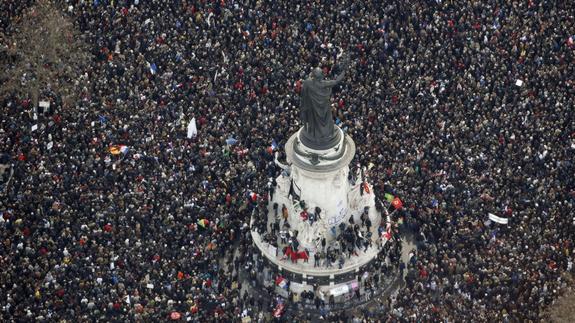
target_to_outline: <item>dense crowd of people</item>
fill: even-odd
[[[49,112],[32,119],[30,97],[2,97],[0,149],[14,173],[9,185],[3,185],[0,201],[0,286],[4,296],[0,301],[0,316],[5,321],[163,320],[232,321],[247,316],[260,321],[273,310],[242,291],[232,246],[252,253],[248,221],[253,209],[268,202],[270,179],[281,174],[268,148],[274,139],[281,147],[299,127],[299,89],[312,68],[319,65],[330,78],[341,52],[349,53],[354,64],[333,98],[336,121],[354,140],[358,150],[353,164],[365,166],[376,194],[393,193],[406,203],[400,215],[417,237],[417,247],[407,265],[406,281],[393,304],[373,314],[373,319],[480,321],[540,321],[543,309],[562,293],[573,271],[575,224],[575,138],[574,3],[569,1],[359,1],[253,1],[70,0],[58,2],[91,47],[92,57],[74,85],[81,99],[71,104],[59,100],[56,92],[42,96],[52,104]],[[12,32],[10,23],[33,1],[3,1],[1,32],[7,40]],[[189,139],[186,130],[193,117],[198,131]],[[489,212],[504,221],[489,220]]]

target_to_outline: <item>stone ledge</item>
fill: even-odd
[[[326,173],[338,170],[349,165],[355,155],[356,147],[352,138],[348,135],[344,134],[345,138],[342,142],[346,146],[339,149],[344,149],[344,154],[335,161],[330,161],[330,163],[322,163],[322,157],[318,155],[319,159],[318,164],[314,164],[309,160],[297,153],[294,145],[296,144],[304,145],[300,142],[297,142],[298,133],[295,133],[290,137],[285,146],[285,150],[288,162],[297,167],[306,171],[317,173]]]
[[[327,268],[323,267],[315,269],[305,268],[292,263],[289,261],[280,261],[277,256],[273,255],[268,252],[267,243],[261,241],[260,235],[256,231],[251,231],[252,239],[255,245],[256,245],[260,252],[267,260],[283,270],[286,270],[298,275],[304,275],[315,277],[328,277],[331,275],[337,276],[347,274],[351,272],[355,272],[375,259],[380,250],[375,246],[368,248],[368,251],[364,253],[359,261],[344,265],[342,269],[338,269],[335,263],[333,268]],[[313,263],[313,257],[310,257],[309,262]],[[277,251],[281,254],[281,249]]]

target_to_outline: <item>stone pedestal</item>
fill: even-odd
[[[333,232],[342,221],[348,221],[350,214],[350,198],[351,184],[348,179],[349,171],[349,165],[355,154],[355,145],[352,139],[337,127],[340,139],[333,148],[325,150],[315,150],[307,147],[300,141],[301,129],[287,141],[285,148],[288,162],[291,166],[290,178],[293,182],[293,189],[300,199],[304,201],[309,211],[313,212],[316,206],[321,208],[321,219],[310,225],[306,221],[302,221],[299,214],[301,210],[296,208],[290,215],[290,224],[299,231],[298,239],[304,247],[313,248],[312,240],[324,238],[328,241],[333,240],[334,236]]]
[[[351,174],[355,181],[349,181],[350,170],[349,166],[355,154],[356,147],[351,137],[337,127],[339,139],[333,147],[325,150],[314,150],[303,144],[300,139],[301,130],[291,136],[285,146],[289,169],[276,179],[277,185],[270,206],[268,225],[279,221],[282,228],[284,223],[280,211],[276,219],[272,206],[276,202],[279,210],[285,205],[288,210],[288,221],[292,233],[297,232],[297,239],[300,244],[298,251],[309,250],[309,262],[300,261],[292,262],[283,256],[282,251],[286,244],[278,239],[277,248],[263,241],[257,232],[252,231],[253,240],[272,271],[278,272],[291,281],[296,282],[295,286],[304,285],[306,290],[316,283],[322,289],[328,291],[334,288],[335,284],[353,283],[358,274],[367,269],[369,263],[378,255],[381,246],[377,231],[382,218],[375,208],[375,197],[373,192],[362,192],[362,185],[359,173]],[[339,250],[339,244],[335,238],[341,233],[339,226],[342,222],[349,226],[349,218],[353,216],[356,224],[361,224],[360,216],[365,207],[369,207],[369,217],[372,223],[371,232],[372,246],[365,250],[358,250],[354,256],[345,258],[345,262],[340,268],[337,263],[329,267],[323,260],[320,266],[314,266],[314,254],[321,251],[321,238],[326,238],[327,245],[333,250]],[[300,215],[303,210],[299,205],[303,199],[309,212],[314,212],[315,207],[321,208],[321,218],[312,223],[303,220]]]

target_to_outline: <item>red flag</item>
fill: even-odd
[[[392,235],[391,231],[388,230],[384,235],[384,238],[389,241],[390,240],[391,240]]]
[[[387,241],[391,240],[392,236],[391,223],[388,222],[386,225],[386,231],[383,235],[384,237]]]
[[[275,280],[275,284],[278,285],[285,279],[280,275],[281,276],[278,276]]]
[[[398,210],[402,209],[403,205],[402,201],[397,197],[395,197],[392,202],[393,207],[397,210]]]
[[[364,182],[363,184],[364,188],[364,191],[368,194],[370,194],[370,191],[368,183]]]

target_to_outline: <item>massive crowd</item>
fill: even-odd
[[[340,125],[355,140],[358,152],[353,163],[371,167],[368,176],[377,194],[392,192],[406,203],[401,215],[416,234],[418,247],[407,266],[406,282],[392,306],[371,314],[379,319],[471,321],[540,321],[543,309],[564,290],[573,271],[575,224],[575,176],[574,63],[575,2],[567,1],[346,1],[251,1],[70,0],[58,2],[91,47],[93,54],[75,85],[81,100],[68,104],[50,95],[51,111],[32,120],[29,97],[2,97],[0,149],[13,169],[13,179],[2,187],[0,226],[0,290],[0,315],[3,321],[85,321],[94,319],[108,321],[188,319],[196,321],[260,319],[272,309],[242,293],[238,273],[230,270],[232,244],[252,251],[248,225],[251,211],[267,200],[269,178],[280,175],[268,148],[273,139],[281,146],[298,127],[299,87],[314,66],[322,66],[329,77],[340,51],[350,53],[354,66],[334,95],[334,111]],[[19,15],[29,2],[7,1],[2,4],[2,33],[8,40],[12,26],[5,22]],[[193,117],[197,123],[197,134],[188,139],[186,128]],[[508,221],[505,225],[488,219],[488,212]],[[124,145],[120,152],[109,148]]]

